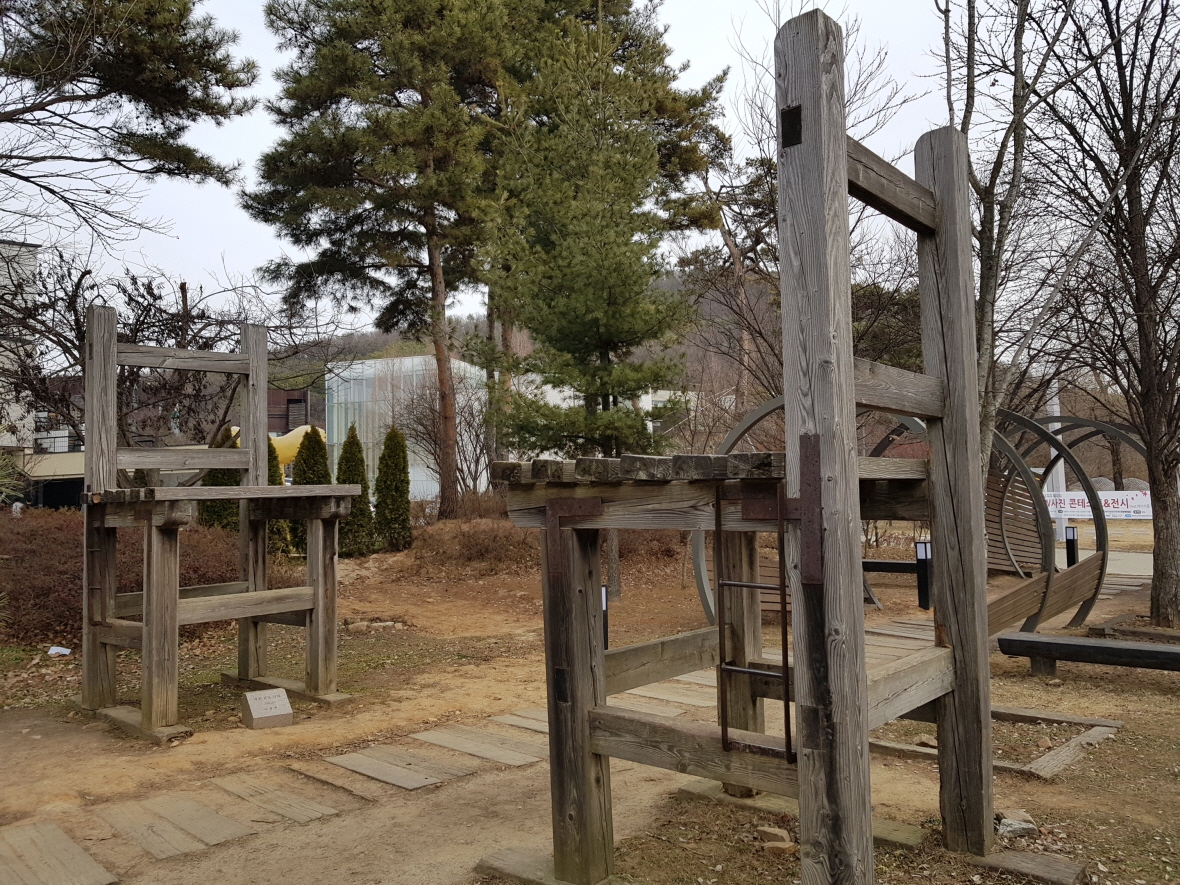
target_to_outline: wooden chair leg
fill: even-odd
[[[242,500],[240,526],[241,560],[240,577],[248,583],[250,591],[267,590],[267,521],[251,521],[248,516],[248,502]],[[267,675],[267,625],[252,619],[239,619],[238,624],[238,679],[249,680]]]
[[[143,608],[144,626],[142,661],[141,711],[143,729],[149,732],[178,722],[178,641],[179,557],[178,528],[149,526],[145,530],[145,559]]]
[[[337,690],[336,602],[337,584],[337,520],[313,519],[307,521],[307,582],[313,589],[313,609],[308,620],[307,632],[305,689],[309,694],[318,695],[334,694]]]
[[[116,647],[100,642],[96,629],[90,625],[91,619],[99,619],[104,608],[112,616],[116,586],[116,529],[91,528],[91,518],[101,518],[101,514],[87,508],[84,518],[86,523],[85,532],[83,630],[83,660],[82,707],[96,711],[116,704]]]

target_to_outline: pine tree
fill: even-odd
[[[268,549],[274,553],[285,553],[290,551],[291,547],[290,523],[285,520],[268,520]],[[268,436],[268,486],[285,486],[285,479],[279,457],[272,440]]]
[[[682,370],[678,360],[663,354],[692,315],[683,293],[657,285],[664,271],[659,253],[661,242],[672,230],[713,225],[716,211],[685,196],[684,176],[702,156],[698,141],[715,132],[712,126],[719,80],[694,93],[675,89],[676,70],[666,62],[670,52],[649,13],[634,13],[617,20],[572,20],[539,57],[536,74],[506,127],[517,149],[500,169],[504,191],[517,197],[507,205],[491,265],[508,269],[491,281],[504,298],[511,298],[518,321],[529,330],[538,348],[523,365],[551,386],[576,392],[580,402],[570,406],[553,405],[537,392],[511,396],[500,433],[512,449],[536,452],[555,450],[568,455],[656,451],[662,442],[648,427],[676,407],[675,402],[649,411],[637,407],[638,398],[653,389],[676,388]]]
[[[408,549],[412,543],[412,528],[410,515],[408,455],[404,436],[397,428],[391,426],[385,437],[379,462],[376,484],[376,501],[375,534],[379,543],[389,550],[398,551]]]
[[[361,494],[353,500],[349,516],[341,520],[339,528],[339,548],[341,556],[366,556],[372,553],[374,544],[373,517],[370,501],[367,471],[363,449],[354,423],[350,428],[341,449],[336,472],[336,483],[341,484],[360,484]]]
[[[235,500],[216,500],[200,502],[198,520],[201,525],[219,527],[235,531],[239,530],[239,503]],[[211,487],[237,486],[241,484],[241,470],[234,468],[210,469],[201,480],[202,486]],[[234,439],[231,446],[231,431],[227,427],[219,436],[214,444],[214,448],[239,447],[238,439]]]
[[[292,475],[293,485],[326,485],[331,483],[326,444],[324,438],[317,427],[312,425],[302,439],[292,464]],[[305,554],[307,542],[306,522],[302,520],[293,520],[290,524],[293,550]]]

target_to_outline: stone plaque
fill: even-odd
[[[293,712],[285,689],[280,688],[247,692],[243,695],[241,704],[242,722],[248,728],[257,729],[293,725]]]

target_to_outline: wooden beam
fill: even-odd
[[[1031,633],[1013,633],[998,636],[999,649],[1005,655],[1017,657],[1033,657],[1056,661],[1068,661],[1111,666],[1180,671],[1180,647],[1173,644],[1070,636],[1060,636]]]
[[[264,498],[249,501],[248,520],[253,521],[282,519],[283,520],[342,519],[348,516],[351,510],[351,497],[336,497],[290,498]]]
[[[917,180],[933,190],[939,210],[935,234],[918,236],[919,284],[925,372],[946,382],[946,404],[943,417],[927,422],[927,438],[930,449],[930,497],[931,537],[934,553],[930,583],[936,631],[954,651],[955,689],[938,700],[940,797],[945,845],[949,850],[986,856],[993,842],[992,765],[989,666],[987,643],[987,562],[984,493],[980,459],[979,405],[976,360],[974,287],[967,144],[963,134],[949,127],[926,133],[916,142],[915,163]]]
[[[145,529],[145,548],[143,614],[144,620],[142,662],[141,701],[142,725],[144,732],[178,724],[178,681],[179,607],[202,600],[179,603],[179,562],[178,529],[151,526]]]
[[[946,694],[952,690],[954,682],[953,655],[951,649],[931,647],[868,671],[868,729],[874,729]]]
[[[247,582],[230,582],[206,585],[197,585],[179,588],[179,596],[181,600],[193,598],[212,596],[221,596],[246,592],[248,588]],[[116,594],[113,611],[115,616],[121,618],[141,615],[143,604],[143,591],[126,593]]]
[[[715,586],[716,608],[728,629],[726,661],[742,667],[762,657],[762,619],[760,590],[752,588],[722,588],[719,583]],[[724,712],[730,729],[746,732],[765,733],[765,701],[753,691],[752,679],[747,675],[717,673],[717,679],[727,679],[723,711],[719,706],[719,716]],[[760,566],[757,535],[749,533],[723,533],[721,539],[722,571],[716,575],[718,581],[760,582]],[[753,792],[749,786],[728,782],[723,785],[726,792],[734,796],[750,796]],[[722,699],[719,685],[718,704]]]
[[[198,448],[176,447],[167,448],[123,447],[117,449],[116,458],[118,469],[125,470],[143,469],[180,470],[219,469],[243,469],[249,466],[249,454],[238,448]]]
[[[354,497],[360,495],[360,485],[343,485],[282,486],[168,487],[125,489],[110,488],[87,494],[88,503],[133,503],[143,501],[197,501],[220,500],[251,500],[287,498],[291,499],[347,496]],[[195,449],[186,451],[224,451]],[[154,451],[148,449],[132,451]]]
[[[122,620],[117,618],[113,618],[106,624],[94,627],[101,642],[108,645],[120,647],[142,649],[144,625],[139,622]]]
[[[706,628],[677,635],[605,651],[606,694],[612,695],[695,671],[712,667],[718,663],[718,633],[716,628]]]
[[[152,502],[141,502],[133,504],[108,504],[96,509],[90,518],[100,520],[95,524],[107,528],[138,528],[150,525],[161,526],[182,526],[191,524],[195,517],[195,509],[190,502],[175,501],[162,503]]]
[[[241,446],[248,456],[248,464],[241,484],[248,487],[269,487],[267,425],[268,354],[267,327],[243,323],[240,327],[240,350],[248,362],[249,371],[243,387],[241,431]],[[247,583],[247,593],[266,591],[268,584],[267,546],[269,541],[267,516],[251,512],[260,502],[239,498],[239,577]],[[267,624],[253,618],[241,618],[238,623],[238,677],[243,680],[251,680],[267,675]],[[264,500],[271,503],[306,502],[310,499],[277,498]]]
[[[338,520],[308,520],[307,525],[307,577],[313,594],[306,638],[306,665],[305,684],[308,692],[319,695],[329,695],[337,692],[337,592]]]
[[[937,224],[936,200],[931,190],[903,173],[894,166],[854,139],[847,137],[847,181],[849,194],[877,211],[919,233],[932,234]]]
[[[798,772],[782,759],[745,751],[722,751],[719,726],[708,723],[676,720],[616,707],[598,706],[589,711],[590,747],[596,753],[685,774],[743,786],[780,795],[797,796],[799,792]],[[733,738],[742,742],[775,750],[782,749],[783,738],[758,733],[734,731]]]
[[[591,745],[589,712],[607,701],[601,615],[599,537],[596,531],[561,529],[558,515],[554,516],[542,540],[542,577],[550,764],[551,806],[556,879],[576,885],[596,885],[611,876],[614,852],[609,759]]]
[[[178,601],[178,622],[180,626],[226,620],[233,620],[283,612],[308,610],[312,607],[314,596],[311,586],[298,587],[240,593],[222,596],[195,597]]]
[[[249,361],[240,354],[209,351],[195,351],[120,343],[117,349],[117,363],[121,366],[143,367],[187,371],[198,371],[245,375],[250,373]]]
[[[854,359],[856,405],[899,415],[928,418],[942,416],[945,404],[945,383],[940,379],[861,359]]]
[[[806,541],[809,554],[818,543],[822,551],[822,583],[801,584],[792,569],[792,612],[798,730],[801,872],[803,882],[871,885],[873,865],[861,559],[854,369],[848,293],[851,287],[847,193],[848,176],[843,37],[839,24],[816,9],[789,20],[778,32],[775,43],[776,103],[779,124],[778,217],[787,463],[786,494],[791,497],[818,495],[822,506],[822,530]],[[813,474],[801,472],[804,436],[818,461],[819,489],[803,489]],[[798,527],[788,534],[787,561],[800,561],[803,548]]]

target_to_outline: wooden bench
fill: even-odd
[[[1015,633],[998,636],[999,650],[1010,657],[1029,657],[1033,674],[1051,676],[1056,674],[1056,665],[1059,660],[1115,666],[1180,671],[1180,645],[1067,636],[1054,636],[1031,633]]]

